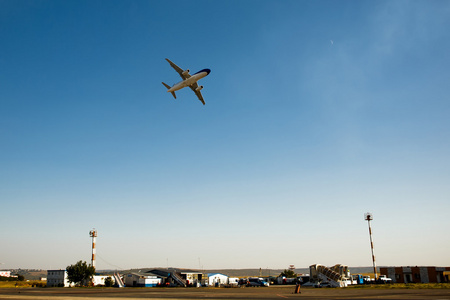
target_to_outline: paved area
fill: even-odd
[[[0,289],[0,299],[17,300],[43,300],[47,299],[54,300],[101,300],[118,298],[125,299],[192,299],[294,299],[400,299],[410,300],[419,299],[432,299],[441,300],[446,299],[450,300],[450,289],[356,289],[348,288],[338,289],[324,288],[320,289],[310,288],[303,288],[300,294],[293,294],[295,286],[282,286],[284,287],[254,288],[124,288],[120,289],[116,288],[6,288]]]

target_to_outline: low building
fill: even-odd
[[[435,267],[419,266],[411,267],[380,267],[380,274],[392,279],[392,283],[442,283],[449,282],[444,273],[450,271],[450,267]]]
[[[0,271],[0,277],[11,277],[11,271]]]
[[[200,272],[192,270],[178,270],[179,273],[182,279],[185,280],[187,286],[196,286],[199,284],[201,284],[203,276],[202,272]]]
[[[105,285],[105,280],[110,277],[112,278],[113,283],[115,283],[115,281],[114,276],[108,275],[94,275],[92,278],[92,282],[94,286],[101,285]]]
[[[47,287],[67,287],[75,285],[68,282],[68,275],[66,270],[48,270],[47,273]]]
[[[217,286],[226,285],[230,282],[228,282],[229,277],[227,275],[219,273],[209,273],[207,274],[208,278],[208,286]]]
[[[159,286],[163,284],[163,278],[160,277],[156,275],[148,275],[133,273],[128,274],[124,275],[124,282],[127,287],[154,287]]]

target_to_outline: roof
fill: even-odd
[[[178,270],[179,273],[184,274],[201,274],[203,273],[195,270]]]
[[[145,274],[152,274],[163,277],[168,277],[171,275],[169,274],[173,272],[176,270],[162,269],[155,269],[145,272]]]
[[[170,276],[171,273],[190,274],[202,274],[204,273],[195,270],[183,269],[170,268],[166,269],[160,268],[162,269],[155,269],[145,272],[146,273],[152,273],[157,275],[166,277]]]
[[[230,276],[220,273],[208,273],[207,276],[209,277],[213,276],[220,275],[228,277]]]
[[[164,276],[163,276],[149,272],[144,272],[146,273],[127,273],[123,275],[133,275],[139,277],[154,277],[152,276],[161,277],[166,277]]]
[[[149,275],[146,276],[154,276],[166,278],[167,276],[151,272],[152,271],[149,271],[147,272],[144,273]]]

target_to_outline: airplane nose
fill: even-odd
[[[207,73],[208,74],[212,71],[209,69],[205,69],[205,70]]]

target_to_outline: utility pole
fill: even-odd
[[[376,282],[377,280],[377,274],[376,263],[375,259],[373,242],[372,238],[372,234],[371,225],[370,221],[373,220],[373,216],[370,212],[366,212],[364,216],[366,221],[368,221],[369,233],[371,248],[372,258],[373,262],[374,276]]]

